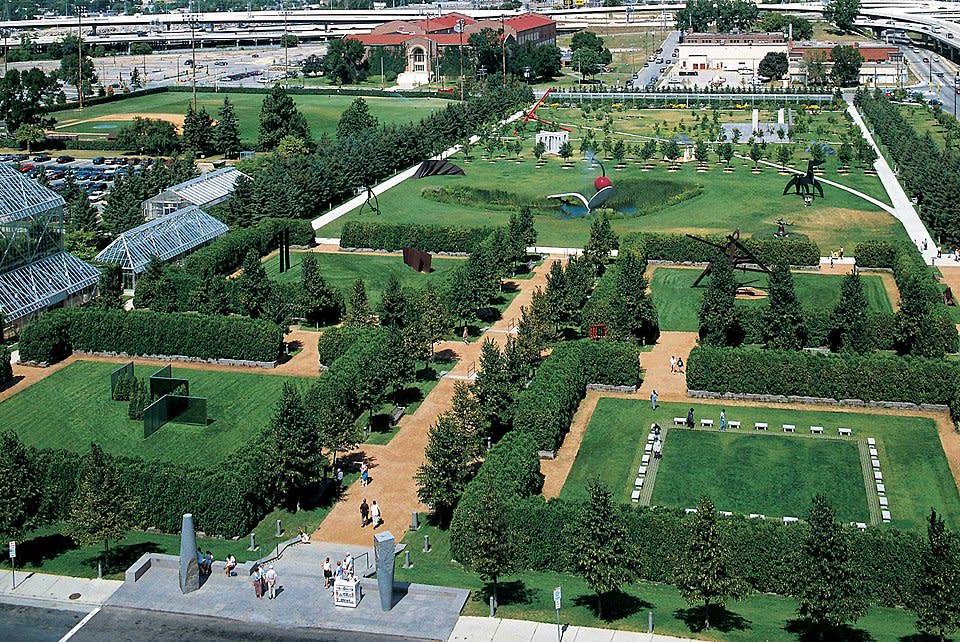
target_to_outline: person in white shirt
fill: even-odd
[[[271,563],[265,575],[269,593],[269,599],[275,599],[276,595],[276,588],[278,577],[278,575],[273,565]]]

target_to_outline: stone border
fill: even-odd
[[[241,367],[271,369],[275,368],[279,365],[278,361],[267,362],[248,360],[242,360],[222,358],[218,359],[208,359],[178,355],[144,355],[140,354],[132,355],[122,352],[88,351],[74,350],[73,354],[80,356],[91,356],[117,358],[136,358],[149,360],[182,362]]]
[[[349,247],[339,246],[339,251],[342,252],[370,254],[376,253],[385,254],[399,254],[399,250],[392,250],[382,249]],[[437,252],[429,252],[433,256],[456,257],[469,257],[469,253],[463,252],[435,251]]]
[[[615,393],[635,394],[637,391],[637,386],[620,386],[600,384],[587,384],[586,390],[591,391],[595,391]]]
[[[718,392],[687,389],[687,396],[694,398],[751,401],[765,403],[796,403],[800,404],[889,409],[930,411],[935,412],[944,412],[949,411],[949,406],[942,404],[917,404],[910,402],[882,401],[867,401],[859,399],[838,399],[820,397],[772,395],[749,393]]]
[[[671,260],[661,259],[648,259],[648,264],[660,266],[669,266],[673,265],[678,266],[707,267],[709,262]],[[821,264],[813,265],[804,265],[790,264],[789,267],[792,268],[806,270],[820,270]],[[758,267],[756,264],[748,263],[743,263],[749,267]]]

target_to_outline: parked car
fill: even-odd
[[[44,154],[41,154],[34,157],[33,160],[36,163],[46,162],[52,160],[52,157],[48,155]]]
[[[67,155],[62,155],[56,158],[56,162],[59,164],[65,164],[73,162],[75,159],[74,157]]]
[[[106,159],[101,156],[99,156],[92,159],[92,163],[95,165],[100,165],[104,164]]]

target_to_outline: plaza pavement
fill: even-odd
[[[464,616],[460,618],[449,639],[450,642],[552,642],[558,639],[557,623],[546,623],[518,620]],[[562,625],[561,630],[562,634],[561,642],[684,642],[690,639],[646,633],[623,631],[576,626]]]
[[[16,588],[14,588],[9,567],[0,572],[0,601],[18,604],[32,604],[57,603],[59,608],[63,605],[73,605],[77,608],[89,609],[104,604],[124,582],[118,580],[92,579],[46,574],[20,570],[16,571]]]

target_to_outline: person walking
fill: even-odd
[[[842,260],[844,257],[844,248],[842,245],[839,249],[839,258]]]
[[[663,442],[658,436],[654,443],[653,447],[654,459],[657,460],[661,459],[662,453],[662,448]]]
[[[371,512],[371,520],[373,524],[373,528],[376,529],[380,525],[381,521],[381,509],[376,500],[373,500],[370,510]]]
[[[726,415],[725,414],[725,409],[722,409],[720,413],[719,432],[725,432],[727,427]]]
[[[370,508],[367,502],[366,498],[363,498],[359,510],[361,518],[361,528],[365,527],[365,526],[368,521],[370,510]]]
[[[677,373],[682,374],[683,374],[684,363],[682,358],[678,356],[676,365],[677,371]]]
[[[360,467],[361,479],[361,487],[366,487],[369,482],[369,469],[367,463],[363,462]]]
[[[651,392],[650,397],[651,405],[653,410],[656,410],[657,406],[657,401],[658,395],[656,390],[655,389]]]
[[[255,565],[252,570],[250,578],[257,598],[262,600],[262,580],[261,571],[259,565]]]
[[[324,588],[328,590],[331,586],[333,574],[333,571],[330,559],[331,558],[327,557],[326,558],[322,565],[322,572],[324,579]]]
[[[462,335],[462,339],[464,344],[468,344],[469,343],[468,336],[468,327],[465,325],[463,329]]]
[[[338,467],[336,475],[337,485],[338,489],[342,489],[343,480],[344,474],[342,468]]]
[[[672,355],[671,354],[670,361],[670,370],[673,374],[676,370],[677,360],[676,356]]]
[[[278,575],[272,563],[265,574],[265,578],[268,589],[269,595],[268,599],[273,600],[276,596],[276,588],[278,577]]]
[[[686,424],[688,428],[692,430],[694,427],[694,408],[691,407],[688,411],[687,416]]]

